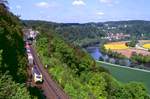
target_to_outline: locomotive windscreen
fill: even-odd
[[[38,75],[40,75],[39,69],[38,71],[36,64],[33,68],[33,72],[37,74]]]

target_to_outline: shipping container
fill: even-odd
[[[28,53],[28,61],[30,65],[33,65],[33,61],[34,61],[33,57],[31,53]]]

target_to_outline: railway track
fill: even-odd
[[[55,81],[54,82],[52,78],[47,71],[45,69],[36,53],[36,52],[33,47],[34,46],[30,46],[32,55],[33,55],[35,64],[36,64],[40,72],[42,73],[44,82],[43,81],[42,88],[43,92],[46,97],[46,99],[69,99],[69,95],[68,97],[67,95],[58,85]]]

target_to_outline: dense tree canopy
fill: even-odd
[[[140,54],[134,53],[131,58],[131,59],[133,62],[142,64],[146,63],[150,63],[150,56],[149,55],[145,56]]]
[[[26,73],[25,72],[26,62],[24,50],[24,46],[22,36],[23,36],[22,34],[21,25],[19,19],[6,9],[2,6],[0,4],[0,49],[4,50],[3,51],[2,56],[2,66],[0,67],[2,72],[5,73],[3,72],[9,71],[9,75],[10,74],[14,77],[12,78],[18,82],[24,82]]]
[[[11,76],[6,75],[8,74],[2,74],[4,75],[0,74],[0,86],[1,84],[0,89],[0,98],[3,99],[30,99],[30,97],[29,93],[26,88],[25,85],[17,83],[12,80]]]
[[[29,99],[31,98],[29,93],[25,85],[26,75],[26,66],[27,66],[25,54],[24,49],[24,45],[22,37],[23,37],[22,32],[22,26],[20,22],[19,18],[14,15],[8,9],[6,0],[0,0],[0,99]]]

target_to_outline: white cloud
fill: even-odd
[[[72,4],[72,5],[77,6],[83,5],[81,6],[86,5],[84,1],[82,0],[74,0]]]
[[[102,12],[97,12],[96,14],[100,16],[103,16],[105,14]]]
[[[35,6],[43,8],[48,8],[50,6],[49,3],[45,2],[40,2],[35,4],[37,5]]]
[[[116,4],[119,4],[119,1],[117,0],[100,0],[100,2],[108,5],[108,6],[112,6]]]
[[[101,3],[105,3],[109,4],[113,2],[112,0],[100,0]]]

